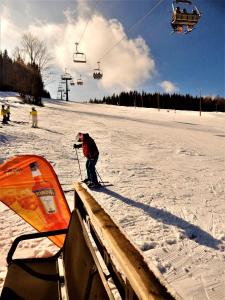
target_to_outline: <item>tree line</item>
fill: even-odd
[[[44,89],[43,77],[45,72],[48,68],[49,57],[47,53],[46,47],[36,38],[31,34],[25,34],[22,38],[23,51],[18,46],[15,50],[14,54],[14,58],[9,57],[8,50],[0,51],[0,90],[5,91],[13,91],[18,92],[25,102],[37,105],[42,105],[41,97],[50,98],[49,92]]]
[[[210,97],[195,97],[188,94],[184,95],[173,93],[175,94],[170,94],[166,93],[162,94],[156,93],[151,93],[132,91],[127,92],[122,92],[118,95],[114,94],[111,96],[107,96],[100,99],[91,99],[90,102],[93,103],[101,103],[113,105],[128,106],[144,107],[148,108],[169,109],[177,110],[208,111],[218,111],[225,112],[225,99],[219,96],[214,98]]]

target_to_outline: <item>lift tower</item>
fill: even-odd
[[[68,81],[71,81],[72,80],[72,76],[67,72],[66,73],[66,69],[65,68],[65,72],[62,76],[61,74],[61,79],[65,84],[65,89],[66,101],[69,101],[68,95],[69,89],[68,85]]]

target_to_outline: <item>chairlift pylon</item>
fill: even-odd
[[[93,76],[93,78],[98,80],[101,79],[102,79],[103,75],[103,73],[100,68],[100,62],[97,62],[98,66],[98,68],[94,69]]]
[[[79,52],[78,49],[78,45],[80,44],[76,42],[75,44],[76,46],[76,50],[74,54],[73,55],[73,61],[76,63],[86,63],[86,56],[83,52]]]
[[[172,3],[172,8],[173,12],[172,15],[171,24],[174,33],[185,33],[185,34],[189,33],[194,29],[198,22],[201,16],[201,15],[198,9],[195,5],[193,5],[192,1],[188,0],[174,0]],[[187,6],[191,7],[191,12],[187,7]],[[182,9],[180,5],[184,6]]]

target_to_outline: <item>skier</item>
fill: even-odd
[[[95,142],[89,135],[88,133],[80,133],[80,131],[77,135],[76,140],[77,142],[81,142],[81,144],[74,144],[73,148],[81,148],[82,146],[84,156],[87,158],[86,164],[87,178],[83,181],[87,184],[89,188],[96,188],[100,187],[100,185],[97,178],[95,166],[98,160],[99,154],[99,152]]]
[[[3,124],[8,124],[7,119],[7,112],[4,105],[2,105],[1,112],[2,118],[3,116],[2,123]]]
[[[7,105],[6,112],[7,121],[10,121],[10,105]]]
[[[37,128],[37,111],[34,106],[33,108],[32,106],[32,109],[30,113],[30,114],[32,117],[32,126],[33,128]]]

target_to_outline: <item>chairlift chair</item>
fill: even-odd
[[[58,92],[64,91],[63,90],[63,88],[61,84],[59,84],[58,88]]]
[[[191,32],[195,27],[200,19],[201,15],[198,9],[195,5],[193,5],[192,1],[186,0],[174,0],[172,3],[173,14],[172,15],[171,25],[173,29],[173,32],[184,33],[186,34]],[[186,9],[186,7],[185,6],[182,10],[179,5],[184,5],[191,6],[192,10],[191,11]],[[182,29],[186,28],[184,31]]]
[[[78,44],[80,43],[75,43],[76,47],[76,51],[73,55],[73,61],[76,63],[86,63],[86,55],[83,53],[78,51]]]
[[[63,80],[67,79],[67,75],[66,74],[62,74],[64,75],[61,75],[61,80]]]
[[[77,85],[83,85],[83,81],[80,74],[80,78],[77,79]]]
[[[70,83],[71,86],[74,86],[75,84],[73,80],[71,80]]]
[[[70,74],[68,73],[64,73],[66,74],[61,75],[61,79],[64,80],[72,80],[72,78]]]
[[[93,76],[93,78],[98,80],[101,79],[102,79],[103,75],[103,74],[100,68],[100,62],[97,62],[98,66],[98,68],[94,69]]]

